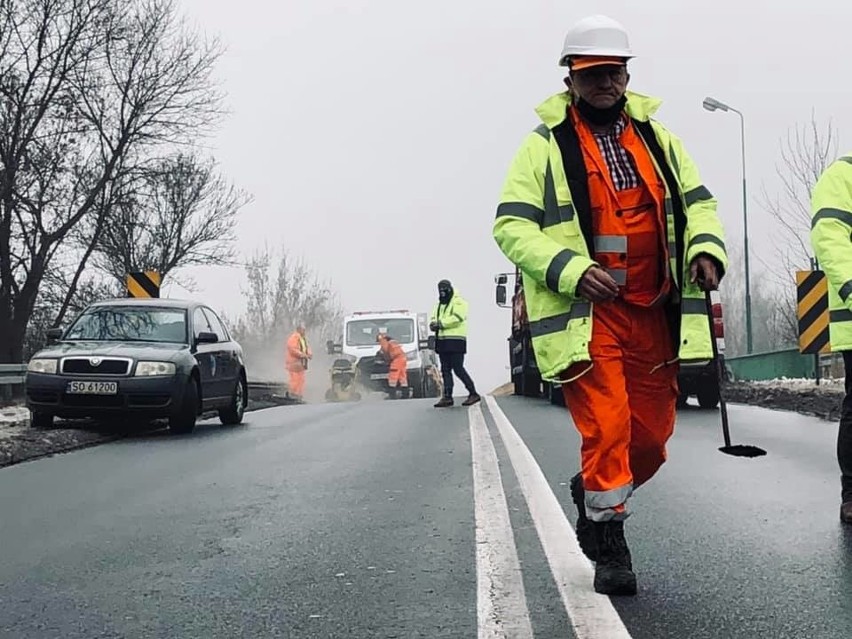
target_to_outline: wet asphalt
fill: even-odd
[[[207,422],[187,437],[156,433],[0,470],[0,638],[221,637],[477,637],[477,577],[470,429],[465,408],[434,412],[428,400],[286,407],[248,414],[245,425],[233,428]],[[839,481],[834,456],[835,424],[796,415],[731,405],[733,443],[754,443],[768,450],[768,456],[751,460],[722,455],[717,411],[681,410],[669,460],[654,480],[636,494],[627,532],[641,589],[637,597],[612,601],[633,638],[847,638],[852,636],[852,531],[838,522]],[[505,447],[485,411],[498,458],[535,637],[575,637]],[[578,439],[564,411],[539,400],[500,398],[500,405],[526,443],[573,524],[568,482],[578,467]]]

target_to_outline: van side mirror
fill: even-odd
[[[326,343],[327,352],[330,356],[334,354],[334,343],[332,340],[328,340]]]
[[[498,284],[496,287],[496,301],[497,305],[502,307],[506,305],[507,296],[507,292],[505,284]]]
[[[437,339],[435,335],[430,335],[427,340],[427,348],[434,351],[436,349],[436,345]]]

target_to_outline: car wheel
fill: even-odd
[[[236,383],[229,406],[219,410],[219,416],[220,420],[223,425],[237,425],[242,423],[247,402],[246,398],[245,385],[242,375]]]
[[[30,416],[31,428],[45,429],[52,428],[54,424],[54,417],[52,414],[43,412],[31,411]]]
[[[194,377],[191,377],[186,386],[182,403],[178,411],[169,418],[169,429],[174,434],[189,434],[194,430],[198,414],[199,398],[199,392],[198,385]]]

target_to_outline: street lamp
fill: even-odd
[[[747,198],[745,147],[745,135],[743,114],[738,110],[711,97],[706,97],[703,102],[703,106],[706,110],[711,112],[719,110],[726,112],[731,111],[739,115],[741,123],[742,165],[743,208],[744,256],[745,284],[745,300],[747,344],[747,353],[751,354],[753,350],[751,306],[749,264]]]

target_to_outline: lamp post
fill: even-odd
[[[753,350],[751,306],[749,263],[748,230],[747,199],[746,165],[745,152],[745,139],[744,118],[742,112],[711,97],[706,97],[703,102],[703,106],[706,110],[711,112],[719,110],[726,112],[730,111],[739,115],[741,123],[742,169],[743,219],[743,228],[744,236],[743,241],[744,251],[746,332],[747,344],[747,353],[751,354]]]

